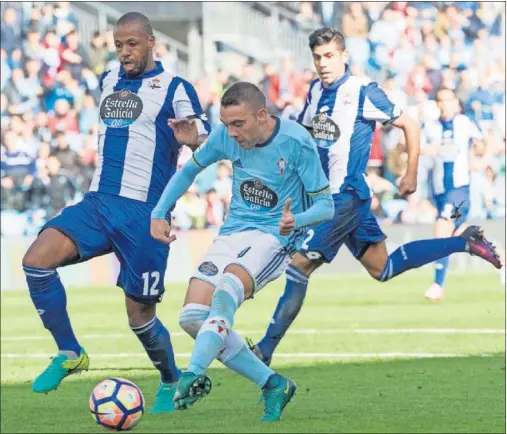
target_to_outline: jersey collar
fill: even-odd
[[[325,89],[322,83],[321,81],[321,89],[330,90],[337,90],[351,75],[350,68],[348,64],[346,64],[345,67],[345,72],[343,76],[333,83],[331,84],[326,88]]]
[[[272,134],[267,141],[261,144],[258,144],[254,146],[256,147],[264,147],[270,144],[274,139],[278,133],[280,128],[280,119],[277,117],[273,116],[273,117],[276,121],[276,125],[274,130]]]
[[[159,61],[155,61],[155,67],[149,71],[146,71],[139,75],[131,78],[127,76],[124,70],[120,66],[120,74],[119,74],[121,78],[125,78],[133,80],[140,79],[150,78],[155,76],[158,75],[164,71],[164,69],[161,62]]]

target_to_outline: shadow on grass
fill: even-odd
[[[321,363],[310,366],[280,367],[279,372],[294,379],[299,387],[297,395],[287,408],[280,423],[262,424],[257,421],[262,414],[262,404],[256,405],[260,394],[258,388],[226,369],[213,369],[209,372],[213,382],[213,390],[209,396],[189,411],[158,415],[145,414],[136,432],[378,432],[505,432],[505,353],[488,357],[447,358],[375,361],[357,363]],[[66,380],[58,390],[47,395],[33,394],[30,384],[3,384],[1,392],[1,432],[105,432],[93,423],[88,408],[88,396],[95,384],[106,376],[122,376],[134,381],[143,391],[149,408],[153,403],[158,377],[152,368],[147,376],[145,368],[120,369],[108,368],[95,368],[83,376]]]

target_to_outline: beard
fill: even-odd
[[[138,64],[136,64],[134,69],[130,71],[125,71],[125,73],[129,78],[133,78],[138,76],[144,72],[145,72],[146,67],[148,62],[148,58],[146,56],[145,58],[140,60]]]

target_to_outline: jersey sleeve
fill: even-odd
[[[175,116],[177,118],[196,119],[197,128],[199,137],[208,135],[211,130],[207,117],[203,110],[199,101],[197,93],[193,85],[182,78],[176,89],[174,94],[173,105]]]
[[[312,128],[313,124],[312,125],[311,108],[312,93],[313,85],[316,83],[312,83],[310,86],[305,103],[303,109],[299,115],[297,119],[297,122],[307,128]]]
[[[300,140],[300,152],[297,161],[297,170],[304,186],[307,194],[311,196],[321,194],[329,189],[329,183],[322,168],[316,145],[312,137],[306,132],[306,133]]]
[[[213,131],[203,143],[194,153],[192,157],[193,162],[200,168],[202,169],[218,161],[228,158],[226,150],[227,142],[226,132],[223,126],[221,126],[213,130]]]
[[[362,117],[367,120],[376,121],[385,125],[390,123],[397,119],[401,114],[401,109],[389,100],[389,99],[385,92],[380,88],[379,88],[377,83],[371,83],[366,86],[362,113]]]

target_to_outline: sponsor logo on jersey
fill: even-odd
[[[320,113],[314,117],[312,122],[314,138],[316,139],[318,146],[323,148],[327,148],[334,144],[338,140],[340,136],[340,131],[338,125],[325,113]]]
[[[100,109],[100,114],[101,118],[108,127],[117,128],[124,128],[129,126],[137,120],[141,114],[143,109],[143,103],[139,96],[127,89],[124,89],[118,92],[115,92],[105,98],[102,103]]]
[[[207,276],[213,276],[217,275],[219,271],[217,266],[212,262],[210,261],[205,261],[207,262],[203,262],[198,268],[198,271],[203,274]]]
[[[257,180],[248,180],[243,182],[240,186],[240,193],[246,205],[252,210],[267,211],[274,208],[277,204],[279,199],[276,193],[268,187],[263,184],[261,180],[255,179]]]

